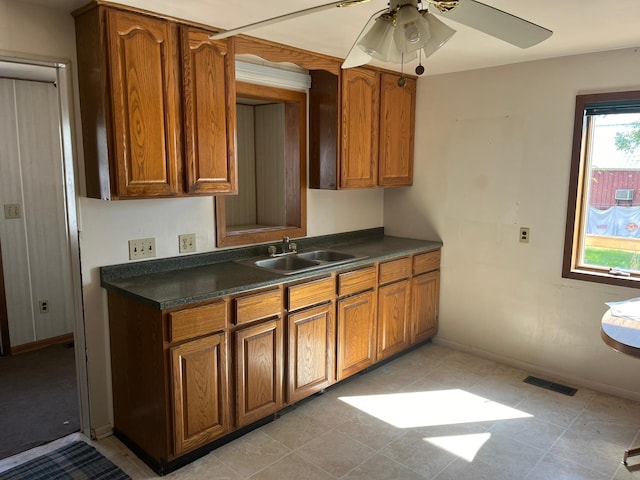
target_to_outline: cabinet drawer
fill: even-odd
[[[344,296],[349,295],[375,288],[376,278],[376,270],[374,266],[354,271],[342,273],[338,275],[338,296]]]
[[[169,342],[175,342],[213,333],[227,328],[227,308],[225,302],[218,302],[213,304],[177,311],[169,314]]]
[[[335,283],[334,278],[326,278],[289,287],[288,292],[288,302],[289,310],[294,311],[309,306],[331,301],[335,295]]]
[[[235,298],[235,324],[242,324],[261,319],[277,316],[281,314],[282,305],[281,292],[277,289],[250,295]]]
[[[408,256],[400,259],[383,263],[380,264],[380,269],[379,284],[387,284],[401,279],[408,278],[411,274],[411,260]]]
[[[431,252],[415,255],[413,259],[413,275],[416,275],[439,269],[440,263],[440,250],[436,250]]]

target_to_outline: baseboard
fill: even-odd
[[[62,335],[41,340],[11,347],[10,350],[11,355],[19,354],[37,350],[53,345],[58,344],[69,343],[73,343],[74,339],[74,333],[70,333],[68,334]]]
[[[92,429],[91,430],[91,438],[94,440],[100,440],[108,437],[113,435],[113,427],[110,425],[106,425],[98,428]]]
[[[445,346],[452,349],[469,353],[507,365],[522,369],[530,373],[572,385],[574,387],[585,387],[597,391],[636,401],[640,401],[640,393],[597,382],[580,377],[560,373],[556,370],[547,369],[537,365],[522,361],[509,357],[500,355],[478,348],[437,337],[434,337],[433,343]]]

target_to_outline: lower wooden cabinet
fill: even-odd
[[[235,331],[236,409],[236,421],[238,427],[245,426],[276,412],[282,407],[282,394],[283,378],[282,369],[283,351],[282,322],[280,318],[276,318],[253,325],[240,328]]]
[[[226,353],[226,333],[219,333],[170,348],[173,403],[174,452],[177,455],[207,443],[229,432],[229,402]]]
[[[409,321],[410,281],[413,259],[408,257],[381,263],[379,267],[378,311],[377,350],[377,360],[385,359],[409,347],[410,336]]]
[[[288,349],[287,402],[294,403],[329,386],[334,382],[335,358],[335,327],[334,304],[330,303],[323,305],[305,309],[288,316]]]
[[[411,338],[411,344],[419,343],[432,337],[437,334],[438,328],[438,315],[440,274],[439,269],[428,273],[413,277],[411,281],[411,304],[410,308]]]
[[[375,330],[376,326],[375,307],[375,291],[367,291],[353,296],[338,300],[337,307],[337,380],[341,380],[373,364],[375,360]]]
[[[401,281],[380,287],[378,291],[378,320],[377,343],[377,359],[380,360],[389,357],[409,347],[410,335],[408,310],[410,289],[408,280]]]
[[[237,430],[273,416],[285,406],[292,404],[435,335],[438,329],[439,267],[440,251],[430,251],[329,274],[302,281],[294,281],[180,308],[162,310],[116,291],[108,291],[114,416],[114,432],[158,473],[166,473],[233,435]]]

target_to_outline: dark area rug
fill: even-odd
[[[81,441],[76,441],[45,455],[38,457],[4,472],[0,473],[0,480],[61,480],[65,479],[82,480],[126,480],[131,478],[110,461],[99,453],[95,448]]]
[[[0,358],[0,424],[2,431],[0,438],[0,459],[22,452],[78,431],[80,427],[79,416],[79,402],[77,390],[74,349],[72,345],[53,345],[36,351]]]

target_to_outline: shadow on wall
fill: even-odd
[[[384,220],[385,234],[390,235],[407,237],[435,241],[443,241],[432,218],[427,217],[426,208],[422,201],[422,197],[412,190],[418,188],[415,186],[385,190],[384,207]]]

